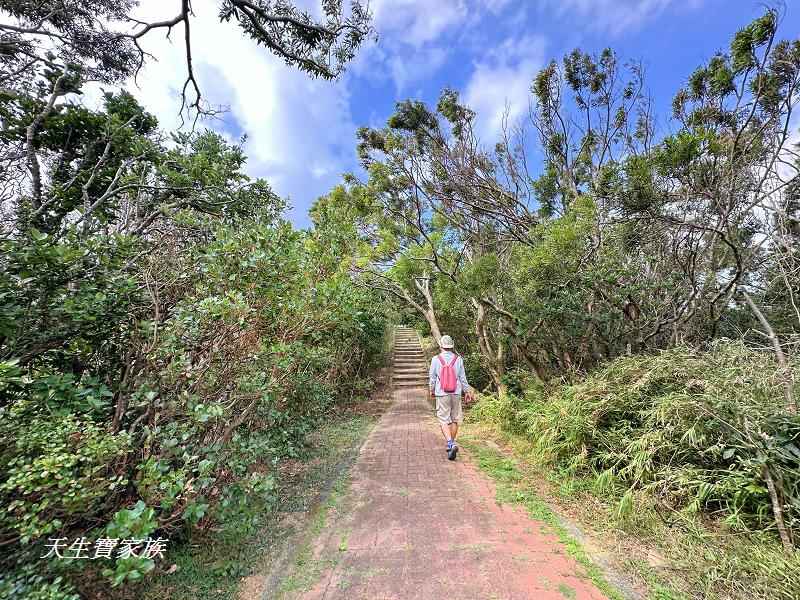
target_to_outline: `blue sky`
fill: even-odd
[[[504,110],[513,118],[527,111],[530,83],[540,67],[576,47],[594,52],[611,46],[621,58],[643,60],[661,131],[669,131],[669,102],[691,72],[716,52],[725,49],[735,31],[763,12],[763,2],[750,0],[370,0],[380,40],[363,48],[344,76],[336,82],[310,80],[241,37],[236,29],[217,23],[215,0],[195,0],[195,61],[204,91],[210,101],[230,108],[221,120],[206,124],[236,139],[247,133],[248,171],[254,176],[266,177],[279,195],[288,196],[293,207],[287,215],[297,226],[308,226],[307,210],[314,200],[339,182],[342,173],[358,169],[355,153],[355,129],[360,126],[382,126],[400,99],[412,98],[434,103],[443,87],[454,87],[478,114],[478,128],[487,146],[493,146]],[[176,97],[182,49],[162,39],[149,38],[148,45],[160,61],[148,67],[134,91],[167,129],[176,125]],[[781,37],[800,37],[800,5],[790,0],[781,27]],[[167,3],[142,0],[142,16],[169,17]],[[300,0],[312,10],[319,1]]]

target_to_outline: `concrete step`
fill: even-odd
[[[426,384],[423,382],[409,381],[407,382],[394,382],[393,384],[395,388],[426,388]]]
[[[421,366],[414,366],[412,367],[401,368],[395,367],[392,374],[396,375],[410,375],[426,377],[429,373]]]
[[[411,381],[418,382],[421,384],[427,384],[427,377],[421,374],[394,374],[393,377],[393,381],[397,382],[406,381]]]

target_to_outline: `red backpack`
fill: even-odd
[[[445,393],[454,393],[457,388],[457,379],[454,367],[459,357],[457,353],[448,365],[441,354],[437,356],[440,362],[441,368],[439,374],[439,378],[442,389]]]

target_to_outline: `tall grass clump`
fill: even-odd
[[[677,509],[721,516],[730,527],[740,530],[768,530],[779,534],[785,546],[796,544],[800,535],[800,417],[786,410],[773,356],[750,349],[740,342],[717,342],[707,352],[678,347],[655,355],[618,358],[577,384],[527,391],[521,399],[512,396],[483,398],[475,409],[474,415],[530,440],[534,456],[543,464],[595,479],[595,488],[621,494],[620,510],[631,509],[633,497],[644,491]]]

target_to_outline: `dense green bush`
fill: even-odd
[[[151,58],[124,34],[135,2],[64,2],[47,14],[27,3],[3,4],[4,13],[21,26],[0,59],[3,73],[14,73],[0,93],[0,144],[4,158],[0,218],[0,598],[64,600],[97,595],[98,588],[137,580],[156,567],[151,556],[134,556],[107,546],[114,540],[167,536],[173,543],[192,526],[204,526],[246,498],[267,504],[274,495],[276,462],[297,453],[307,434],[338,399],[369,387],[368,375],[385,329],[377,297],[354,285],[346,269],[349,247],[343,238],[331,250],[315,247],[315,233],[297,231],[279,217],[286,207],[265,182],[246,175],[244,151],[218,133],[195,129],[167,133],[122,85]],[[302,70],[329,78],[339,74],[370,30],[371,15],[358,4],[347,18],[336,7],[323,7],[327,18],[354,25],[346,39],[305,39],[300,31],[289,36]],[[196,101],[180,105],[181,117],[209,115],[196,84]],[[324,47],[335,48],[335,62],[310,56]],[[104,540],[104,556],[85,556],[99,538]],[[88,81],[114,89],[93,94],[84,95]],[[298,8],[284,2],[278,12],[302,17]],[[186,3],[181,19],[188,29],[192,15]],[[78,554],[59,559],[56,550]]]
[[[98,283],[87,283],[91,293],[54,279],[50,269],[31,269],[16,286],[50,289],[35,311],[27,311],[31,327],[7,330],[6,347],[35,347],[39,320],[56,318],[70,340],[24,363],[15,358],[0,364],[0,536],[5,552],[0,597],[70,598],[70,582],[87,564],[81,561],[39,561],[48,538],[142,538],[159,534],[176,539],[183,529],[256,500],[269,502],[274,496],[274,463],[297,454],[308,434],[337,399],[364,389],[364,375],[381,359],[385,326],[380,304],[370,292],[353,284],[345,268],[318,263],[314,246],[321,240],[282,221],[258,217],[229,224],[188,218],[182,224],[209,241],[188,247],[157,246],[124,277],[134,282],[127,306],[141,308],[126,312],[124,303],[98,305]],[[96,562],[113,584],[142,577],[154,567],[152,559],[124,558]],[[63,249],[40,249],[41,244],[64,245],[43,239],[33,240],[34,256],[65,256]]]
[[[110,434],[95,423],[68,412],[52,414],[33,407],[29,401],[21,401],[12,405],[0,423],[0,436],[14,442],[4,448],[0,460],[3,464],[4,479],[0,485],[0,495],[3,499],[0,518],[4,531],[14,532],[25,543],[54,533],[77,520],[93,518],[108,508],[107,497],[128,484],[125,475],[116,473],[113,467],[130,449],[130,438],[126,433]]]
[[[44,232],[21,223],[0,244],[0,598],[43,598],[62,600],[92,593],[86,586],[108,586],[138,580],[156,567],[153,558],[113,556],[96,560],[43,559],[50,538],[73,540],[168,538],[173,545],[194,526],[204,527],[250,505],[267,506],[276,500],[275,468],[282,459],[298,456],[307,436],[338,400],[361,396],[370,389],[369,371],[382,360],[386,325],[382,302],[375,293],[355,283],[349,269],[353,251],[346,236],[330,236],[339,223],[322,223],[311,231],[298,231],[278,216],[285,206],[263,181],[251,181],[242,171],[244,154],[213,133],[175,136],[172,148],[156,147],[157,138],[139,141],[155,145],[148,156],[167,183],[160,193],[171,202],[169,211],[138,193],[145,206],[131,207],[132,197],[88,228],[74,227],[68,219]],[[148,229],[125,229],[132,213],[142,214]],[[130,96],[123,97],[134,109],[141,110]]]
[[[484,397],[473,411],[476,418],[488,420],[531,441],[534,454],[541,462],[573,473],[595,477],[595,485],[603,492],[615,491],[622,497],[621,512],[631,511],[634,490],[644,490],[676,507],[722,515],[731,527],[769,529],[775,526],[773,505],[765,478],[773,478],[787,528],[797,536],[800,531],[800,418],[785,411],[782,388],[775,376],[774,355],[751,350],[737,342],[718,342],[706,351],[676,348],[653,355],[619,358],[577,384],[531,389],[524,396]]]

